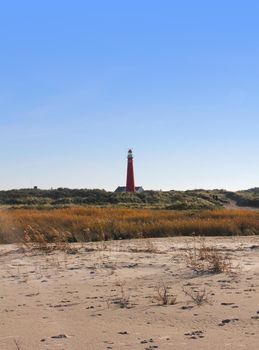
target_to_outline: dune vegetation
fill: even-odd
[[[111,208],[81,207],[71,207],[73,208],[45,209],[2,209],[0,212],[0,243],[25,242],[78,242],[153,237],[160,237],[188,235],[214,236],[227,235],[257,235],[259,232],[259,212],[248,210],[229,210],[223,209],[199,211],[182,211],[139,209]]]

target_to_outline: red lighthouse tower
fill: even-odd
[[[134,175],[133,158],[133,154],[131,149],[129,149],[127,159],[128,159],[127,172],[126,193],[127,192],[136,192],[135,186]]]

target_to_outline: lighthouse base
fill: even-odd
[[[128,192],[126,190],[126,186],[120,186],[113,192],[118,193],[124,193]],[[143,187],[139,186],[140,187],[135,187],[135,193],[140,193],[144,192],[144,191]]]

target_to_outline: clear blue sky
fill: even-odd
[[[27,187],[37,185],[42,188],[59,187],[103,188],[112,190],[125,182],[127,147],[134,148],[136,183],[147,189],[173,189],[216,188],[239,189],[259,186],[259,2],[247,0],[195,0],[98,0],[50,0],[28,0],[1,1],[0,16],[0,142],[1,152],[0,189]]]

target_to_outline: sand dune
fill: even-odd
[[[259,237],[248,237],[224,238],[206,238],[207,244],[216,248],[220,253],[227,254],[234,268],[226,273],[209,273],[197,274],[187,265],[186,253],[193,243],[191,238],[170,238],[146,240],[116,241],[101,243],[77,244],[69,253],[62,251],[47,252],[17,245],[1,245],[0,250],[0,276],[1,280],[0,299],[0,349],[8,350],[15,349],[27,350],[44,349],[87,349],[91,350],[112,349],[194,349],[258,349],[259,337]],[[174,301],[173,305],[162,305],[157,293],[167,289],[169,302]],[[199,307],[191,296],[204,291],[205,300]]]

